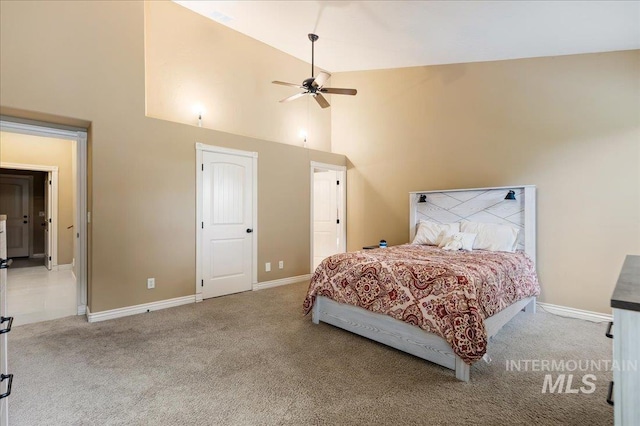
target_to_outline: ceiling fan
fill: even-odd
[[[308,34],[308,38],[312,43],[312,76],[304,80],[301,85],[278,81],[273,81],[274,84],[296,87],[305,90],[301,93],[299,93],[280,100],[280,102],[288,102],[299,98],[305,95],[312,95],[318,104],[323,108],[329,107],[330,105],[322,93],[346,95],[357,95],[357,89],[333,88],[327,88],[323,86],[331,76],[328,72],[320,71],[316,77],[314,77],[314,43],[320,38],[315,34]]]

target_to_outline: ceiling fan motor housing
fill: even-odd
[[[315,92],[316,87],[312,84],[315,80],[314,76],[310,78],[308,78],[303,81],[302,86],[307,90],[313,92]]]

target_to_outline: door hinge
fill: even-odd
[[[201,286],[202,288],[204,284],[204,280],[201,280]]]
[[[201,225],[202,229],[204,229],[204,222],[202,222]]]
[[[204,164],[202,164],[201,167],[202,171],[204,171]]]
[[[336,184],[339,185],[340,185],[340,181],[338,180]]]
[[[337,224],[341,223],[340,222],[339,218],[338,220],[337,218]]]
[[[49,185],[52,185],[52,181],[50,179],[49,181]]]
[[[49,261],[53,260],[52,259],[51,256],[48,257]]]
[[[80,236],[79,232],[78,234],[77,232],[77,238],[81,237]]]
[[[48,220],[49,223],[52,223],[52,219],[50,217]]]

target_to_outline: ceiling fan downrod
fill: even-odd
[[[313,79],[314,75],[314,45],[315,41],[317,41],[319,37],[318,35],[311,33],[309,33],[308,36],[309,39],[312,43],[312,74],[311,76]]]

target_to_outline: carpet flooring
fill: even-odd
[[[307,283],[298,284],[222,297],[195,304],[93,324],[79,316],[16,327],[9,336],[10,371],[15,374],[13,393],[9,398],[10,426],[65,425],[500,425],[612,425],[613,410],[605,401],[611,371],[574,371],[572,388],[579,393],[541,393],[546,371],[507,371],[507,361],[530,360],[582,361],[611,360],[611,341],[604,336],[605,325],[564,318],[539,311],[534,317],[518,314],[489,344],[490,363],[480,361],[471,368],[471,383],[458,382],[449,370],[325,324],[313,325],[310,316],[302,316],[301,309]],[[579,392],[584,374],[595,375],[593,393]],[[552,372],[554,383],[560,372]]]

